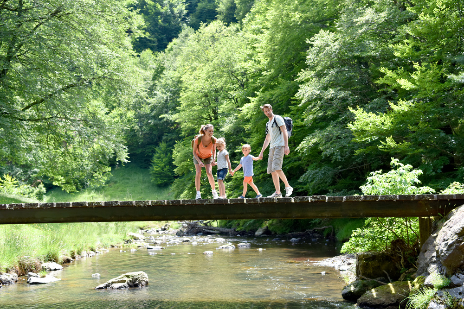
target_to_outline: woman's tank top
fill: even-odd
[[[196,152],[200,159],[206,159],[212,156],[213,149],[214,139],[206,146],[204,146],[200,138],[200,141],[197,137],[198,148],[197,146]]]

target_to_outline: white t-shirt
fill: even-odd
[[[224,150],[219,151],[217,155],[217,169],[219,170],[224,168],[228,168],[228,164],[225,156],[229,154],[226,149],[222,149]]]
[[[281,133],[279,127],[283,125],[286,130],[285,123],[282,117],[278,115],[274,115],[274,116],[271,120],[266,123],[266,126],[271,138],[270,143],[270,148],[273,148],[279,146],[285,146],[284,138],[283,137],[283,133]],[[274,119],[275,117],[276,123],[274,123]],[[276,125],[277,122],[277,127]]]

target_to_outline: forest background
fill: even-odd
[[[392,157],[421,170],[421,183],[439,191],[463,179],[464,96],[464,3],[458,0],[367,0],[200,0],[106,1],[64,0],[38,1],[6,0],[0,3],[0,172],[3,185],[16,181],[26,196],[40,198],[46,190],[59,187],[68,192],[106,185],[114,167],[131,161],[150,171],[157,186],[170,186],[175,198],[193,198],[195,189],[191,142],[202,124],[213,123],[216,137],[225,137],[233,166],[239,163],[241,144],[251,144],[253,155],[258,155],[264,140],[266,118],[258,106],[269,103],[277,114],[291,117],[294,121],[293,136],[288,140],[291,152],[284,160],[284,170],[296,195],[326,194],[331,195],[362,194],[360,188],[372,171],[389,169]],[[255,163],[255,182],[264,195],[275,191],[264,160]],[[226,177],[226,190],[229,197],[240,196],[242,177]],[[203,198],[210,197],[211,193],[204,174],[202,181]]]

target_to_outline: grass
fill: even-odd
[[[122,243],[128,232],[151,226],[164,225],[164,222],[106,222],[102,223],[76,223],[24,224],[0,225],[0,272],[7,271],[14,271],[19,274],[23,274],[29,271],[39,271],[40,262],[49,261],[61,262],[63,256],[75,256],[86,250],[94,250],[98,248]],[[49,190],[44,198],[44,202],[104,201],[121,200],[148,200],[171,199],[170,188],[159,188],[152,184],[149,171],[133,164],[115,169],[107,186],[96,188],[89,188],[80,192],[70,194],[60,189]],[[23,197],[0,194],[0,204],[38,202]]]
[[[47,202],[68,202],[91,201],[112,201],[116,200],[120,201],[135,200],[157,200],[172,199],[173,197],[169,187],[160,188],[153,184],[148,169],[143,169],[134,164],[129,164],[123,167],[120,167],[112,171],[113,175],[106,186],[98,188],[89,188],[76,193],[68,193],[58,188],[47,192],[44,199]]]

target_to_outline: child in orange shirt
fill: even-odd
[[[251,147],[248,143],[242,146],[242,153],[245,155],[241,159],[239,164],[231,173],[232,177],[236,171],[243,167],[244,176],[243,187],[243,194],[238,198],[245,198],[247,191],[247,185],[249,184],[257,194],[256,198],[262,197],[257,187],[253,181],[253,160],[259,160],[259,157],[255,157],[250,155]]]

